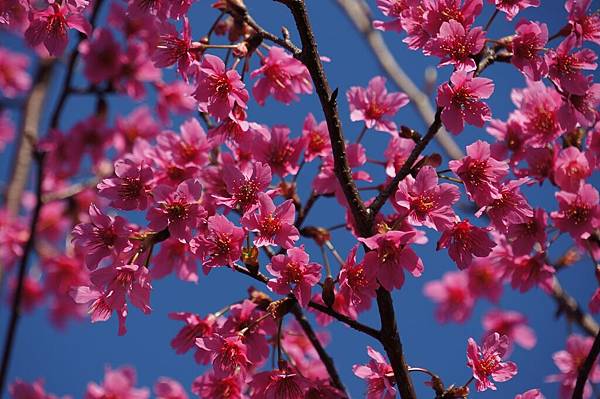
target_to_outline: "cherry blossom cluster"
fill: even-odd
[[[475,25],[484,9],[484,0],[376,0],[387,20],[373,22],[373,28],[401,35],[408,48],[439,58],[438,67],[452,70],[449,79],[437,87],[435,117],[425,136],[399,122],[404,107],[416,99],[390,89],[384,76],[375,76],[364,86],[351,86],[345,91],[350,120],[362,128],[354,143],[334,136],[337,91],[318,109],[306,115],[302,125],[268,124],[252,119],[252,109],[276,102],[289,105],[325,89],[318,79],[322,57],[309,62],[306,48],[296,48],[286,27],[282,39],[257,25],[242,0],[218,0],[211,6],[219,12],[211,27],[192,26],[189,17],[195,0],[61,1],[0,0],[0,27],[18,35],[44,63],[71,54],[63,96],[92,95],[96,109],[67,128],[60,122],[62,98],[46,132],[33,145],[41,174],[41,193],[26,192],[16,211],[5,204],[0,209],[0,263],[12,294],[21,292],[23,311],[46,306],[56,327],[89,316],[92,323],[118,319],[118,335],[126,334],[133,307],[149,316],[154,282],[171,275],[191,284],[220,271],[246,275],[253,286],[219,310],[206,314],[175,310],[168,315],[181,326],[170,344],[176,354],[190,353],[203,370],[190,389],[199,398],[348,398],[324,347],[330,338],[326,331],[314,331],[306,314],[310,311],[322,327],[336,320],[366,333],[389,349],[387,330],[364,326],[359,317],[405,286],[406,278],[427,276],[420,248],[437,236],[436,249],[454,265],[438,280],[424,281],[423,294],[436,304],[435,316],[440,323],[468,321],[480,298],[499,306],[506,285],[521,293],[540,288],[548,296],[558,295],[558,273],[581,260],[600,262],[600,195],[592,180],[600,166],[600,84],[593,81],[598,59],[590,44],[600,45],[600,14],[589,9],[591,0],[566,0],[567,24],[552,37],[546,24],[517,17],[523,9],[540,6],[540,0],[488,0],[492,16],[485,27]],[[432,365],[428,368],[401,366],[369,345],[367,364],[355,364],[352,372],[366,383],[366,398],[395,398],[401,387],[398,372],[427,374],[438,397],[467,397],[472,381],[476,391],[495,390],[497,384],[517,377],[517,364],[507,359],[516,345],[530,351],[538,340],[524,313],[494,307],[483,316],[481,340],[466,337],[466,384],[445,386]],[[559,371],[546,380],[560,383],[560,398],[570,398],[595,339],[573,333],[553,359]],[[0,46],[0,93],[5,100],[29,96],[41,82],[31,74],[31,58]],[[85,398],[148,399],[151,390],[137,387],[133,368],[107,369],[103,384],[89,383]],[[487,101],[494,93],[494,80],[483,76],[492,68],[515,68],[523,74],[524,86],[510,92],[514,109],[505,120],[494,119]],[[460,159],[445,160],[425,147],[442,126],[455,135],[466,135],[465,124],[478,131]],[[306,216],[323,197],[333,197],[346,218],[338,227],[326,228]],[[16,147],[17,122],[0,107],[0,151]],[[14,399],[49,398],[41,382],[16,381],[9,388]],[[162,377],[153,388],[156,398],[187,399],[186,391],[177,381]],[[384,132],[388,144],[380,155],[361,141],[372,131]],[[110,95],[143,103],[127,115],[111,109]],[[506,15],[507,36],[491,39],[486,31],[499,13]],[[573,249],[554,262],[549,250],[559,238],[568,240]],[[365,235],[352,200],[357,198],[371,219],[371,232]],[[600,383],[600,368],[594,360],[582,397],[591,398],[593,383]],[[544,207],[534,205],[530,195],[543,186],[555,195]],[[32,249],[37,256],[33,270],[18,281],[20,263]],[[600,312],[600,287],[577,312]],[[351,248],[344,257],[337,253],[335,229]],[[540,389],[530,389],[514,399],[544,399]],[[78,87],[71,74],[81,73],[86,83]],[[35,209],[39,209],[34,232],[28,227]],[[97,19],[103,5],[108,9],[105,23]],[[376,192],[362,203],[361,193]],[[323,253],[308,253],[314,243]],[[591,271],[600,282],[600,266]],[[305,177],[311,163],[317,172]]]

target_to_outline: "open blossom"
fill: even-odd
[[[228,336],[223,336],[217,333],[215,333],[209,337],[196,339],[196,345],[202,349],[209,352],[210,360],[213,366],[213,371],[216,377],[225,377],[238,373],[244,375],[248,369],[252,364],[247,356],[247,346],[243,343],[241,334],[236,334]]]
[[[242,219],[241,223],[247,230],[257,232],[254,243],[257,247],[269,245],[277,245],[283,248],[287,249],[293,246],[294,242],[299,239],[299,233],[297,229],[294,225],[295,215],[295,207],[292,200],[288,200],[276,207],[270,196],[262,192],[258,194],[259,203],[258,213],[247,213]]]
[[[275,278],[269,280],[268,285],[269,289],[282,295],[293,293],[302,306],[306,307],[311,298],[311,288],[319,282],[321,278],[321,267],[318,263],[309,263],[309,255],[305,252],[303,247],[294,247],[287,250],[285,255],[283,254],[272,257],[271,263],[267,265],[267,269]]]
[[[356,253],[359,245],[355,245],[349,253],[345,263],[341,266],[339,277],[340,295],[347,299],[357,312],[361,312],[370,308],[372,298],[377,294],[375,292],[378,287],[376,276],[377,270],[374,268],[366,268],[363,262],[359,263],[356,262]]]
[[[391,291],[395,288],[400,289],[404,282],[404,269],[410,272],[413,276],[418,277],[422,274],[424,267],[422,260],[416,254],[412,248],[410,248],[410,244],[417,242],[417,235],[415,231],[408,232],[392,230],[382,234],[377,234],[368,238],[359,238],[371,251],[367,252],[364,258],[365,268],[376,269],[376,275],[379,282],[386,290]]]
[[[502,199],[502,195],[499,191],[498,183],[508,172],[508,166],[506,162],[502,162],[491,157],[491,149],[488,143],[479,140],[474,143],[466,147],[467,155],[461,160],[454,160],[449,162],[449,167],[464,183],[468,196],[480,206],[484,206],[492,203],[497,199]]]
[[[539,389],[532,389],[520,394],[516,395],[514,399],[545,399],[545,398]]]
[[[270,137],[259,135],[253,143],[252,149],[254,157],[258,161],[268,164],[273,172],[284,178],[289,174],[295,175],[299,171],[298,161],[300,156],[304,151],[303,145],[304,143],[301,138],[290,138],[290,129],[284,125],[273,125],[270,130]]]
[[[223,377],[217,377],[213,372],[208,372],[193,381],[191,390],[196,395],[203,399],[246,399],[247,397],[243,392],[245,385],[243,376],[236,374]]]
[[[588,10],[593,0],[567,0],[565,3],[565,8],[569,15],[568,19],[573,32],[577,38],[577,45],[581,46],[584,41],[590,41],[600,45],[600,15],[595,12],[588,13]]]
[[[261,67],[255,70],[251,74],[252,78],[259,77],[253,85],[252,90],[254,97],[259,105],[264,105],[267,97],[271,94],[278,101],[287,104],[298,100],[298,94],[310,94],[312,91],[312,85],[310,75],[306,67],[283,49],[272,45],[267,56],[261,58]]]
[[[491,255],[486,258],[474,258],[467,270],[469,290],[474,297],[479,298],[486,298],[494,303],[498,303],[502,295],[503,289],[503,270],[498,266],[498,262],[494,259],[496,255],[493,250]]]
[[[109,29],[99,28],[93,31],[92,37],[81,42],[79,46],[79,50],[85,63],[84,70],[84,74],[89,81],[94,84],[98,84],[113,79],[120,73],[121,66],[121,49],[118,43]]]
[[[454,226],[444,231],[437,244],[437,250],[444,248],[448,248],[448,254],[455,262],[460,269],[464,269],[469,266],[474,257],[485,257],[489,255],[492,249],[496,244],[489,238],[486,229],[481,228],[473,225],[466,219],[459,222],[455,222]]]
[[[194,60],[194,56],[191,52],[192,47],[191,32],[188,17],[183,17],[183,28],[181,37],[173,30],[169,30],[161,35],[155,51],[152,56],[155,66],[159,68],[164,68],[177,63],[177,70],[182,77],[186,78],[190,66]]]
[[[267,371],[255,374],[252,380],[251,387],[252,393],[250,397],[253,399],[302,399],[306,398],[304,392],[312,382],[303,377],[300,373],[288,367],[281,369]]]
[[[454,185],[446,183],[438,184],[438,178],[436,170],[430,166],[424,166],[419,171],[415,179],[409,175],[399,183],[395,196],[395,205],[401,214],[406,214],[410,224],[418,226],[423,225],[441,231],[451,227],[456,219],[452,206],[460,197],[458,188]]]
[[[215,330],[218,326],[217,319],[214,315],[210,314],[207,317],[203,318],[196,314],[188,312],[178,312],[174,313],[169,313],[169,319],[183,321],[185,324],[177,334],[170,342],[171,347],[175,350],[177,354],[182,354],[187,352],[194,347],[196,350],[194,357],[195,361],[200,364],[207,364],[210,360],[210,352],[197,346],[196,339],[199,338],[209,337]]]
[[[550,50],[546,55],[546,59],[549,69],[549,78],[560,88],[569,93],[577,95],[584,95],[589,86],[589,82],[586,76],[581,72],[584,70],[595,70],[597,66],[596,62],[597,58],[596,54],[590,49],[582,49],[571,53],[572,49],[576,47],[576,36],[570,35],[554,50]]]
[[[465,322],[470,316],[475,303],[475,298],[470,292],[467,275],[463,272],[454,271],[445,273],[441,280],[430,281],[425,284],[423,291],[424,295],[428,297],[439,305],[436,310],[436,318],[441,324],[450,321],[461,323]]]
[[[243,230],[235,225],[224,216],[218,214],[208,218],[207,231],[198,237],[191,243],[197,247],[196,250],[204,260],[203,265],[205,274],[209,273],[211,267],[228,266],[232,267],[241,255],[241,247],[245,234]]]
[[[193,97],[192,98],[193,87],[181,80],[177,80],[171,83],[157,83],[156,85],[158,97],[157,104],[157,111],[159,116],[164,123],[168,123],[169,119],[170,113],[182,114],[183,115],[188,114],[196,108],[196,103]]]
[[[509,44],[509,48],[513,54],[511,58],[511,63],[517,67],[528,78],[537,81],[548,74],[548,67],[542,52],[548,40],[548,30],[547,25],[525,20],[520,20],[516,27],[516,34]]]
[[[384,31],[395,31],[399,32],[403,30],[401,22],[401,15],[407,10],[411,0],[376,0],[376,6],[383,14],[392,20],[384,21],[377,20],[373,21],[373,28]]]
[[[86,20],[81,11],[73,7],[67,2],[61,4],[57,2],[50,4],[46,10],[33,12],[33,19],[30,24],[24,35],[28,44],[33,47],[43,44],[51,56],[61,56],[67,46],[69,29],[75,29],[89,36],[92,30],[90,23]]]
[[[560,398],[563,399],[571,398],[578,378],[579,372],[592,347],[594,338],[592,337],[585,337],[575,334],[571,334],[567,339],[565,350],[557,351],[553,356],[554,363],[558,367],[560,374],[551,375],[546,378],[546,382],[560,382]],[[596,361],[592,367],[584,387],[583,398],[588,399],[592,397],[592,384],[600,383],[600,367]]]
[[[350,88],[347,93],[347,97],[350,107],[350,119],[353,121],[364,121],[366,127],[385,132],[393,133],[397,130],[395,123],[387,118],[393,117],[401,107],[405,106],[409,101],[408,96],[400,92],[388,93],[385,84],[387,80],[379,75],[370,80],[367,88],[359,87],[355,86]]]
[[[180,125],[180,134],[175,134],[174,132],[164,133],[157,137],[157,142],[158,146],[170,152],[174,160],[178,165],[185,166],[191,164],[197,167],[206,163],[211,146],[204,130],[201,126],[197,119],[188,119]]]
[[[90,223],[79,223],[73,230],[73,242],[85,255],[85,263],[88,268],[92,270],[96,268],[103,258],[113,255],[117,256],[121,253],[130,249],[132,245],[129,241],[130,230],[125,219],[119,216],[113,217],[106,215],[99,210],[95,204],[89,206]]]
[[[464,70],[458,70],[452,74],[450,80],[451,84],[445,83],[438,88],[437,97],[437,104],[443,108],[441,115],[441,119],[447,130],[455,134],[462,132],[465,122],[482,128],[485,122],[491,119],[491,112],[488,106],[480,100],[489,98],[494,90],[494,85],[491,80],[486,78],[474,77],[473,74]]]
[[[442,23],[437,37],[431,40],[426,47],[427,53],[440,57],[441,59],[439,66],[450,65],[454,65],[457,70],[473,71],[477,68],[473,57],[481,51],[485,43],[485,34],[480,26],[470,29],[466,29],[462,24],[455,20],[450,21]]]
[[[24,55],[10,51],[6,48],[0,47],[0,92],[4,97],[11,98],[15,97],[27,91],[31,85],[31,78],[27,70],[29,63],[29,59]]]
[[[318,123],[312,113],[309,113],[304,121],[302,132],[302,138],[304,142],[305,151],[304,155],[306,162],[310,162],[317,157],[325,157],[332,152],[326,120]]]
[[[509,380],[517,374],[517,365],[509,361],[502,361],[505,355],[508,347],[509,338],[496,332],[487,337],[480,348],[473,339],[469,337],[467,349],[467,364],[472,369],[476,382],[477,391],[484,391],[488,389],[496,390],[495,382],[504,382]]]
[[[533,7],[539,7],[540,3],[540,0],[488,0],[488,2],[495,4],[497,9],[505,13],[506,15],[506,19],[510,21],[522,10],[526,8]]]
[[[519,257],[502,259],[505,269],[505,274],[510,277],[511,285],[514,289],[519,289],[520,292],[525,292],[536,286],[540,286],[548,290],[552,285],[555,269],[551,266],[547,264],[545,259],[546,255],[543,253],[538,253],[533,256],[525,255]]]
[[[174,272],[180,280],[192,282],[198,282],[198,277],[197,270],[198,256],[193,252],[189,243],[180,239],[170,238],[161,243],[160,250],[152,259],[152,266],[150,273],[152,279],[160,279]]]
[[[19,379],[17,379],[9,385],[8,391],[12,399],[58,399],[55,395],[45,392],[43,385],[43,381],[38,380],[32,383],[28,383]],[[64,397],[64,399],[68,399],[68,397]]]
[[[160,185],[154,188],[152,192],[153,198],[156,203],[147,213],[148,226],[155,231],[159,231],[168,228],[172,237],[180,239],[189,240],[192,238],[192,231],[200,226],[202,219],[206,216],[206,212],[199,203],[202,187],[198,179],[189,179],[179,184],[175,190],[171,187],[164,185]]]
[[[255,208],[258,204],[258,193],[266,190],[271,182],[271,170],[269,166],[259,162],[252,164],[252,169],[242,171],[234,165],[227,163],[223,165],[223,177],[229,196],[227,197],[215,196],[217,203],[222,204],[232,209],[240,208],[245,213]]]
[[[131,159],[126,159],[115,161],[115,173],[116,177],[105,179],[98,185],[99,195],[107,198],[111,200],[110,205],[118,209],[129,210],[137,209],[142,210],[146,209],[147,205],[150,188],[150,183],[153,177],[153,172],[151,168],[143,163],[138,163]]]
[[[367,365],[353,365],[353,373],[360,378],[366,380],[367,386],[366,399],[392,399],[396,398],[396,391],[393,369],[386,360],[384,356],[368,345],[367,350],[368,354],[371,359]]]
[[[188,399],[187,393],[180,383],[172,379],[165,377],[160,377],[154,386],[154,392],[157,399]]]
[[[493,309],[485,314],[482,321],[483,328],[485,329],[485,337],[491,335],[496,332],[509,338],[507,352],[510,352],[512,344],[515,343],[525,349],[531,349],[536,345],[537,339],[535,333],[532,328],[528,326],[527,318],[519,312],[513,311],[504,311],[497,309]]]
[[[161,71],[154,66],[149,57],[149,44],[145,42],[140,42],[128,41],[126,51],[121,54],[121,61],[122,67],[118,76],[114,84],[118,92],[125,93],[132,98],[136,100],[141,100],[146,94],[145,82],[155,82],[159,80],[161,76]]]
[[[543,209],[535,209],[533,216],[520,223],[508,225],[507,238],[515,255],[529,255],[535,244],[539,244],[541,248],[545,248],[546,238],[547,214]]]
[[[512,180],[501,184],[499,190],[500,198],[494,199],[492,203],[481,208],[476,214],[478,217],[484,213],[489,216],[496,228],[500,231],[506,230],[506,227],[511,225],[525,222],[533,216],[533,210],[520,190],[520,186],[528,182],[527,177],[522,179]]]
[[[416,144],[413,140],[394,136],[392,136],[384,152],[384,156],[386,160],[386,167],[385,169],[387,176],[394,177],[404,164],[410,155]]]
[[[130,367],[124,367],[117,369],[106,368],[104,379],[102,385],[92,382],[88,384],[84,399],[100,399],[109,397],[113,397],[121,399],[147,399],[151,396],[148,388],[135,388],[136,378],[135,370]]]
[[[553,174],[555,183],[563,190],[573,192],[577,192],[580,186],[585,179],[591,175],[592,171],[588,162],[588,157],[575,146],[571,146],[561,150],[558,155],[554,168]]]
[[[233,111],[235,105],[245,109],[249,97],[241,78],[237,71],[233,70],[227,70],[223,61],[217,56],[206,54],[200,66],[197,80],[198,86],[194,95],[199,102],[200,111],[207,112],[219,120],[226,120],[228,117],[235,118]]]
[[[551,213],[551,217],[556,227],[561,231],[569,233],[575,239],[581,238],[584,239],[588,238],[594,229],[600,227],[600,209],[599,202],[600,200],[598,192],[591,184],[582,184],[577,192],[572,193],[564,191],[556,192],[555,196],[558,202],[559,210]]]

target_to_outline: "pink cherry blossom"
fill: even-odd
[[[512,289],[519,289],[520,292],[525,292],[536,286],[540,286],[546,289],[551,289],[555,269],[546,263],[546,254],[542,253],[538,253],[532,256],[525,255],[513,258],[506,258],[501,261],[505,267],[505,273],[510,278]]]
[[[318,123],[312,113],[309,113],[304,121],[302,132],[302,138],[304,142],[304,146],[306,149],[304,155],[306,162],[310,162],[317,157],[326,157],[332,152],[327,125],[325,121]]]
[[[437,244],[437,250],[444,248],[448,248],[448,254],[461,270],[469,266],[474,257],[485,257],[489,255],[492,249],[496,244],[488,238],[487,230],[473,225],[466,219],[464,220],[455,222],[453,226],[443,232]]]
[[[115,173],[116,177],[105,179],[98,185],[99,195],[111,200],[110,205],[118,209],[129,210],[139,209],[142,210],[146,209],[151,186],[150,185],[153,175],[152,169],[143,163],[138,163],[131,159],[122,159],[115,162]]]
[[[515,311],[504,311],[497,309],[492,309],[483,316],[482,323],[485,332],[484,336],[486,337],[496,332],[509,338],[509,345],[506,352],[511,352],[512,343],[515,343],[525,349],[530,350],[536,345],[537,339],[535,332],[528,324],[526,317],[520,313]]]
[[[172,379],[165,377],[160,377],[154,386],[154,392],[157,399],[188,399],[187,393],[180,383]]]
[[[448,22],[443,22],[441,26],[437,37],[431,40],[425,48],[428,54],[431,54],[441,58],[439,66],[450,65],[454,65],[457,70],[472,71],[476,70],[476,64],[473,57],[481,51],[485,42],[485,34],[482,28],[478,27],[471,29],[466,29],[462,24],[455,20],[451,20]]]
[[[506,20],[510,21],[522,10],[531,7],[539,7],[540,3],[540,0],[488,0],[489,3],[494,3],[497,9],[505,13],[506,15]]]
[[[449,131],[455,134],[462,132],[465,122],[482,128],[485,122],[491,119],[491,112],[489,108],[481,99],[485,99],[490,97],[494,90],[494,85],[491,80],[486,78],[474,77],[473,73],[466,72],[465,70],[457,70],[451,76],[450,81],[452,85],[445,83],[438,88],[437,97],[437,102],[438,106],[443,107],[441,118],[444,125]]]
[[[248,93],[237,71],[233,70],[227,70],[223,61],[218,57],[208,54],[204,56],[200,66],[197,80],[198,86],[194,95],[198,101],[200,110],[209,113],[219,120],[223,120],[229,117],[234,117],[232,111],[235,105],[245,109],[248,98]]]
[[[145,83],[158,81],[161,76],[161,71],[154,66],[149,57],[149,45],[144,42],[138,42],[128,41],[126,51],[121,54],[121,63],[122,67],[118,76],[114,82],[115,87],[118,92],[127,94],[131,98],[139,100],[143,98],[146,93]]]
[[[126,399],[147,399],[151,396],[148,388],[135,388],[136,382],[136,378],[135,369],[128,367],[124,367],[117,369],[106,368],[103,384],[101,385],[94,382],[89,383],[84,398],[87,399],[100,399],[108,397],[114,397]]]
[[[600,44],[600,15],[594,12],[588,14],[588,10],[592,2],[591,0],[567,0],[565,3],[565,8],[569,15],[569,24],[578,40],[576,45],[581,46],[584,40]]]
[[[7,112],[0,111],[0,152],[3,151],[6,146],[14,139],[15,135],[15,127]]]
[[[406,214],[408,218],[409,223],[416,226],[422,225],[442,231],[452,226],[456,219],[456,215],[452,209],[452,205],[457,202],[460,196],[458,188],[454,185],[446,183],[438,184],[438,178],[435,169],[429,166],[425,166],[419,170],[416,179],[409,175],[404,180],[400,182],[395,195],[395,205],[401,214]]]
[[[31,78],[27,70],[29,65],[29,59],[25,56],[2,47],[0,47],[0,93],[7,98],[13,98],[26,92],[31,87]]]
[[[507,226],[527,222],[529,218],[533,217],[533,210],[520,190],[520,186],[530,181],[526,178],[511,180],[500,185],[499,190],[500,198],[494,199],[492,203],[481,208],[476,214],[477,217],[484,213],[489,216],[496,228],[500,231],[505,231]]]
[[[180,37],[172,28],[160,35],[160,39],[156,49],[152,56],[155,66],[159,68],[162,68],[177,64],[177,70],[180,75],[186,79],[188,71],[195,58],[192,49],[191,31],[188,17],[183,17],[183,29]]]
[[[217,326],[217,319],[214,315],[210,314],[203,318],[196,314],[188,312],[176,312],[169,314],[169,319],[182,321],[186,324],[184,326],[171,341],[171,347],[175,350],[177,354],[182,354],[187,352],[194,347],[196,351],[194,357],[197,363],[202,364],[207,364],[210,360],[210,351],[196,346],[196,338],[203,338],[211,336]]]
[[[321,277],[321,265],[309,262],[309,256],[304,250],[304,246],[301,247],[294,247],[287,250],[285,255],[277,255],[271,258],[271,263],[267,265],[267,269],[275,278],[269,280],[268,285],[269,289],[281,295],[286,295],[292,292],[300,304],[306,308],[311,297],[311,288],[318,283]]]
[[[581,72],[584,70],[595,70],[597,66],[596,62],[597,58],[596,54],[590,49],[583,49],[570,53],[575,46],[577,38],[573,35],[569,35],[555,50],[550,50],[546,55],[546,59],[549,69],[549,77],[558,87],[567,92],[577,95],[583,95],[587,90],[589,86],[589,82],[586,76]]]
[[[436,311],[436,319],[441,323],[445,323],[451,321],[459,323],[464,323],[470,316],[475,303],[475,299],[470,292],[468,283],[469,283],[467,275],[463,272],[454,271],[445,273],[441,280],[430,281],[425,284],[423,290],[424,295],[428,297],[433,301],[438,304]]]
[[[560,399],[566,399],[571,397],[579,374],[580,369],[588,355],[593,343],[593,337],[585,337],[575,334],[571,334],[567,339],[565,350],[557,351],[553,356],[554,363],[558,367],[560,374],[551,375],[546,378],[546,382],[556,382],[560,383]],[[583,399],[588,399],[592,397],[592,383],[600,383],[600,369],[597,360],[593,365],[589,375],[589,379],[585,384],[583,395]]]
[[[449,162],[449,167],[464,183],[468,196],[480,206],[484,206],[490,204],[497,199],[502,199],[502,195],[499,191],[498,185],[498,181],[506,175],[509,168],[505,162],[501,162],[491,157],[490,144],[479,140],[474,143],[466,147],[467,155],[461,160],[454,160]]]
[[[198,279],[197,268],[198,256],[192,252],[191,246],[185,240],[170,238],[161,244],[160,250],[152,259],[153,266],[150,271],[150,275],[152,279],[160,279],[174,272],[180,280],[197,283]]]
[[[386,360],[385,357],[368,345],[367,350],[368,354],[371,359],[367,365],[353,365],[353,373],[360,378],[366,380],[367,386],[366,399],[392,399],[396,398],[396,391],[393,369]]]
[[[211,372],[209,372],[195,379],[192,385],[192,392],[203,399],[245,399],[248,397],[243,394],[245,385],[243,377],[238,374],[221,377],[216,376]]]
[[[548,30],[547,25],[525,20],[520,20],[516,27],[516,34],[510,43],[510,48],[513,54],[511,58],[511,63],[517,67],[527,78],[537,81],[548,74],[548,67],[544,58],[540,53],[546,45],[548,38]]]
[[[275,125],[270,130],[270,138],[261,135],[257,136],[252,149],[256,160],[268,164],[273,172],[284,178],[289,174],[295,175],[299,171],[298,161],[300,156],[304,151],[303,145],[304,143],[301,138],[289,138],[290,130],[287,126],[281,125]]]
[[[283,368],[259,373],[254,375],[251,387],[252,392],[251,399],[303,399],[306,397],[304,392],[310,383],[307,379],[297,372],[289,368]]]
[[[312,86],[310,74],[305,66],[291,55],[281,48],[273,45],[269,50],[267,56],[261,58],[261,67],[255,70],[251,74],[252,79],[258,77],[251,90],[255,99],[259,105],[264,105],[267,97],[272,94],[276,100],[288,105],[293,101],[298,101],[298,94],[308,94],[312,93]]]
[[[174,113],[182,115],[188,114],[196,108],[196,102],[192,96],[194,90],[192,86],[183,81],[178,81],[168,84],[156,84],[158,91],[157,111],[160,118],[166,124],[169,120],[170,113]]]
[[[52,394],[45,392],[43,385],[43,381],[39,380],[32,383],[28,383],[19,379],[17,379],[9,386],[8,391],[12,399],[58,399],[58,397]],[[63,397],[63,399],[67,399],[70,397]]]
[[[577,192],[583,181],[591,175],[591,170],[585,153],[580,151],[577,147],[572,146],[562,149],[559,153],[553,170],[554,180],[557,185],[563,190],[573,192]]]
[[[353,86],[347,92],[347,97],[350,108],[350,119],[353,121],[364,121],[366,127],[385,132],[393,133],[396,129],[395,123],[387,118],[393,117],[401,107],[405,106],[409,101],[408,97],[405,93],[397,92],[389,93],[385,87],[386,79],[380,76],[377,76],[370,80],[367,88]]]
[[[257,232],[253,243],[258,247],[270,245],[277,245],[285,249],[291,248],[299,238],[299,233],[297,229],[294,225],[295,215],[295,207],[292,200],[288,200],[276,207],[270,196],[262,192],[258,194],[259,205],[257,213],[247,213],[241,220],[242,226],[251,231]]]
[[[498,303],[502,295],[503,289],[503,271],[498,263],[495,251],[492,251],[490,256],[486,258],[474,258],[466,271],[468,278],[468,284],[470,293],[476,298],[484,297],[494,303]]]
[[[551,217],[556,227],[561,231],[569,233],[575,239],[589,237],[594,229],[600,227],[600,208],[599,204],[600,198],[597,190],[591,184],[582,184],[577,191],[573,193],[564,191],[556,192],[555,196],[558,202],[559,210],[551,213]]]
[[[369,268],[365,267],[364,263],[357,263],[356,256],[358,245],[355,245],[349,253],[347,258],[340,270],[339,278],[340,294],[347,299],[357,312],[361,312],[370,308],[372,298],[375,298],[375,292],[378,287],[376,279],[377,270],[374,268]]]
[[[103,28],[97,28],[89,39],[82,41],[79,46],[79,50],[85,63],[84,72],[86,77],[91,83],[96,84],[111,80],[117,77],[122,67],[121,49],[118,43],[114,38],[110,30]]]
[[[532,389],[520,394],[516,395],[514,399],[545,399],[545,397],[544,397],[539,389]]]
[[[143,139],[150,140],[156,137],[160,131],[160,127],[153,117],[150,109],[145,106],[142,106],[137,108],[125,117],[121,116],[117,116],[115,123],[115,133],[113,137],[114,144],[120,154],[133,149],[133,144],[138,138]]]
[[[240,207],[244,213],[255,208],[258,203],[258,193],[267,189],[272,180],[270,166],[259,162],[255,162],[251,170],[242,171],[234,165],[226,164],[223,167],[223,177],[229,197],[215,197],[219,203],[233,209]]]
[[[29,45],[33,47],[43,44],[51,56],[61,56],[68,44],[68,35],[69,29],[75,29],[84,34],[90,36],[92,29],[90,24],[84,17],[81,12],[66,2],[62,4],[56,3],[51,3],[44,11],[35,11],[32,16],[33,19],[24,34],[26,40]]]
[[[419,277],[425,268],[422,261],[410,246],[411,243],[417,242],[417,235],[415,231],[408,232],[391,230],[385,233],[375,235],[368,238],[359,238],[371,251],[367,252],[364,259],[364,268],[374,269],[378,280],[382,287],[391,292],[395,288],[400,289],[404,282],[404,268],[414,276]]]
[[[222,336],[216,333],[208,337],[196,339],[196,345],[200,348],[209,352],[210,357],[213,367],[213,371],[216,377],[226,377],[230,375],[238,373],[244,375],[252,364],[247,356],[247,347],[242,341],[242,334],[237,334],[226,336]]]
[[[477,391],[484,391],[488,389],[496,390],[495,382],[505,382],[513,378],[517,373],[517,365],[512,362],[503,360],[508,347],[509,338],[496,332],[487,337],[481,347],[470,337],[468,341],[467,352],[467,364],[473,371],[473,376],[476,380],[476,385]]]
[[[509,152],[513,152],[510,156],[510,164],[515,164],[526,155],[524,144],[525,140],[523,133],[523,128],[519,119],[513,112],[505,122],[495,119],[491,119],[489,126],[485,129],[489,134],[496,138],[496,142],[491,144],[491,153],[493,158],[498,159],[505,159],[509,157]]]
[[[208,159],[208,153],[211,149],[211,145],[204,130],[197,119],[188,119],[180,125],[180,134],[174,134],[174,132],[165,133],[160,135],[157,140],[158,146],[163,148],[171,153],[174,161],[181,166],[187,166],[190,164],[197,166],[204,165]]]
[[[245,234],[242,228],[237,227],[223,215],[215,215],[208,218],[207,231],[196,239],[192,244],[196,246],[196,250],[204,260],[203,266],[205,275],[209,273],[210,268],[221,266],[228,266],[233,267],[236,262],[241,256],[241,247]]]
[[[100,211],[94,203],[89,207],[90,223],[79,223],[73,230],[73,242],[85,255],[85,264],[91,270],[95,269],[103,259],[109,256],[117,257],[119,254],[132,248],[129,238],[131,231],[125,219],[119,216],[113,217],[108,216]]]
[[[393,19],[387,21],[373,20],[373,28],[384,31],[402,31],[403,29],[400,18],[403,13],[407,11],[411,0],[377,0],[376,3],[377,8],[386,16]]]
[[[396,174],[405,163],[416,144],[413,140],[392,136],[384,152],[384,156],[386,160],[386,174],[393,178]]]
[[[512,249],[515,255],[528,255],[531,251],[536,243],[545,249],[546,240],[547,213],[542,209],[538,209],[534,211],[534,215],[522,223],[512,224],[508,226],[507,237],[512,247]]]

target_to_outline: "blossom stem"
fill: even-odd
[[[304,166],[306,162],[306,160],[303,156],[303,158],[299,165],[298,169],[296,173],[292,178],[292,183],[296,183],[297,180],[299,176],[300,172]]]
[[[346,263],[344,261],[342,258],[335,248],[333,244],[330,240],[326,240],[325,243],[325,244],[331,252],[334,257],[338,263],[342,266]]]
[[[593,344],[582,366],[580,367],[572,397],[572,399],[582,399],[585,386],[586,382],[600,352],[600,331],[596,336],[594,340]]]
[[[460,184],[464,184],[463,181],[457,178],[441,174],[438,173],[438,177],[445,180]]]
[[[357,144],[361,142],[364,136],[368,129],[366,125],[367,124],[365,124],[362,129],[357,138],[356,141]]]
[[[488,31],[491,26],[491,25],[498,14],[499,13],[499,9],[497,7],[494,12],[486,24],[484,28],[484,31]]]
[[[473,377],[472,375],[471,377],[463,386],[463,388],[467,388],[475,379],[474,375]]]
[[[329,260],[326,253],[323,245],[320,245],[320,249],[324,260],[325,270],[326,268],[326,273],[327,277],[331,277],[332,276],[331,271]]]

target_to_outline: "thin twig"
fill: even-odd
[[[588,314],[582,311],[576,300],[572,297],[563,289],[556,277],[552,285],[551,297],[556,301],[559,306],[559,314],[563,313],[568,320],[577,324],[590,336],[597,336],[600,330],[598,323]]]
[[[575,387],[573,392],[572,399],[582,399],[586,382],[593,367],[600,352],[600,333],[598,333],[595,338],[592,346],[584,362],[580,367],[577,378]]]

